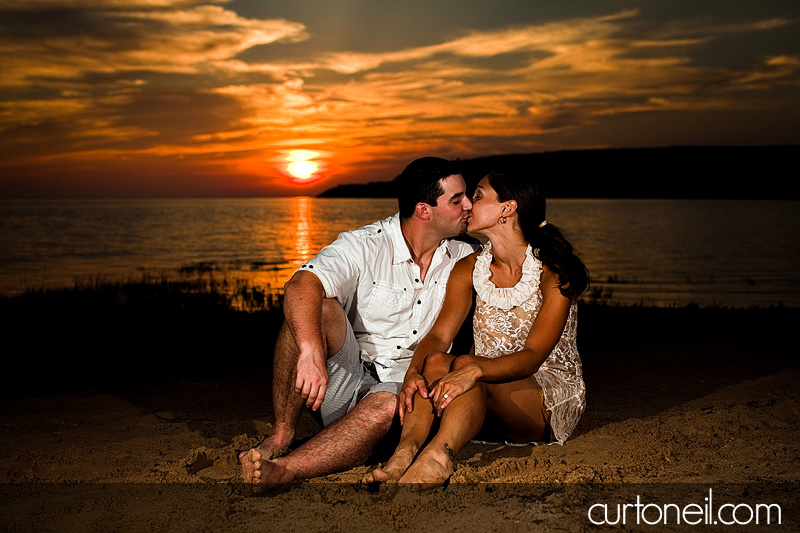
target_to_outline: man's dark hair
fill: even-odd
[[[395,180],[399,209],[401,219],[407,219],[412,216],[418,203],[422,202],[432,206],[437,206],[437,198],[443,194],[443,189],[439,181],[449,176],[460,173],[460,162],[436,157],[424,157],[411,162]]]

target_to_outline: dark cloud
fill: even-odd
[[[548,149],[679,143],[682,131],[689,143],[702,131],[725,133],[705,136],[728,143],[800,142],[796,94],[800,82],[799,3],[772,2],[760,9],[750,1],[664,3],[621,0],[548,3],[501,0],[497,2],[412,2],[388,5],[370,0],[272,2],[167,0],[0,0],[0,178],[37,173],[96,185],[115,168],[117,178],[107,184],[129,192],[145,182],[136,179],[122,187],[123,176],[135,171],[174,178],[163,190],[178,191],[183,178],[187,193],[198,183],[188,177],[204,175],[203,191],[209,191],[215,175],[227,186],[261,190],[285,181],[285,157],[295,148],[318,150],[326,173],[319,183],[365,177],[422,152],[469,156]],[[154,177],[147,187],[162,187]]]

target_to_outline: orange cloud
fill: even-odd
[[[240,16],[220,1],[204,3],[187,0],[44,0],[24,4],[0,0],[0,13],[30,23],[23,10],[69,10],[81,31],[36,22],[29,28],[0,32],[0,132],[3,136],[0,169],[34,167],[95,162],[146,160],[225,175],[240,173],[270,187],[279,182],[278,163],[287,149],[315,149],[329,153],[326,179],[366,174],[387,166],[390,158],[412,158],[421,153],[467,156],[492,152],[533,150],[552,146],[554,135],[572,133],[614,117],[637,114],[742,109],[741,94],[768,94],[798,85],[799,58],[791,54],[771,54],[732,66],[696,61],[695,51],[723,37],[775,31],[794,23],[788,19],[770,18],[733,24],[708,22],[650,23],[644,29],[641,10],[626,10],[615,14],[468,32],[425,45],[378,52],[319,50],[295,62],[289,54],[266,60],[254,50],[289,43],[314,42],[304,23],[277,19],[265,20]],[[610,143],[603,137],[594,144]]]

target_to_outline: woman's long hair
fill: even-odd
[[[589,286],[589,277],[587,268],[575,253],[573,247],[563,235],[559,228],[550,223],[542,224],[546,219],[546,198],[540,184],[529,178],[515,173],[490,172],[487,176],[489,183],[496,192],[500,202],[514,200],[517,204],[518,219],[523,235],[532,247],[537,258],[558,276],[560,292],[566,297],[574,298],[583,293]]]

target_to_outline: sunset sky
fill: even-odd
[[[468,158],[487,155],[587,148],[655,146],[800,144],[800,1],[708,0],[697,1],[595,0],[561,2],[530,0],[415,0],[396,2],[377,0],[0,0],[0,196],[174,196],[315,194],[336,184],[391,179],[411,160],[422,155]]]

